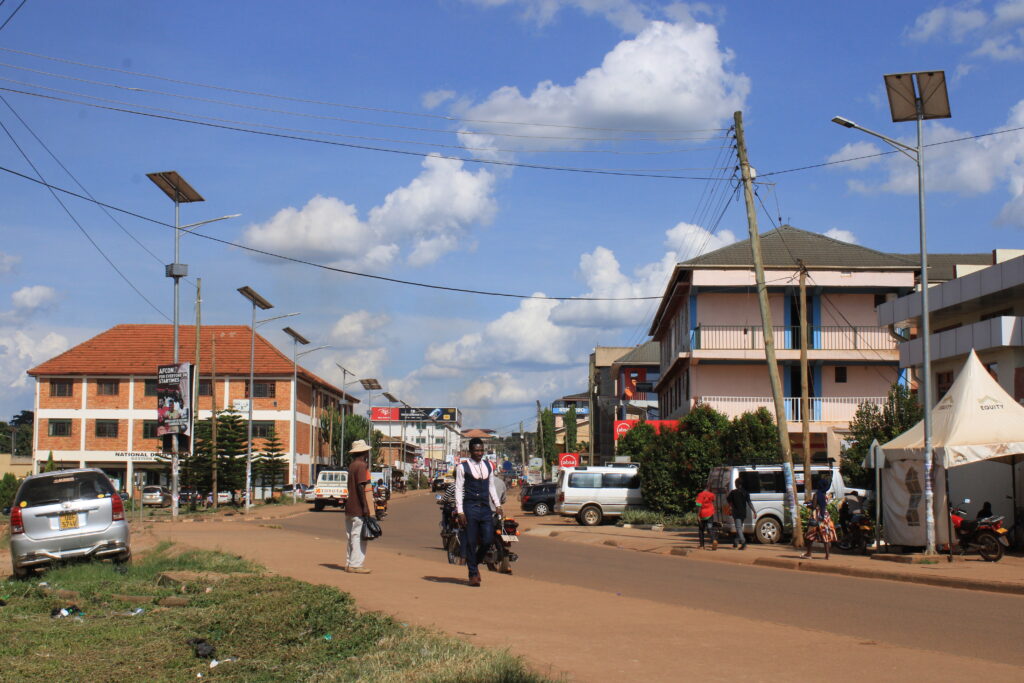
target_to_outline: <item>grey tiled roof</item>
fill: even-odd
[[[616,360],[615,363],[620,365],[637,364],[660,364],[660,344],[656,341],[648,341],[636,347]]]
[[[928,253],[928,273],[930,281],[947,281],[955,278],[955,265],[991,265],[993,259],[991,251],[986,253],[964,253],[958,254],[936,253]],[[920,255],[916,254],[897,254],[908,260],[919,267]]]
[[[802,230],[789,225],[784,225],[760,236],[764,267],[797,268],[801,259],[806,267],[831,267],[853,269],[912,269],[914,262],[901,255],[891,254],[837,240],[818,233]],[[753,263],[749,238],[697,257],[680,264],[682,268],[721,267],[753,268]]]

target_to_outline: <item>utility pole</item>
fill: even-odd
[[[218,506],[218,466],[219,456],[217,446],[217,433],[218,421],[217,398],[216,371],[215,363],[216,359],[216,339],[214,336],[211,341],[211,417],[211,450],[212,472],[212,505],[215,510]]]
[[[759,237],[753,191],[753,184],[744,135],[741,111],[736,111],[734,117],[737,151],[741,172],[752,255],[754,261],[758,300],[762,321],[765,351],[774,403],[778,433],[784,461],[785,497],[785,512],[793,526],[793,543],[795,547],[803,547],[800,518],[797,513],[795,485],[793,474],[793,462],[781,382],[776,358],[772,324]],[[808,485],[811,478],[805,474],[805,479]]]
[[[521,464],[525,471],[527,463],[526,459],[525,444],[525,438],[523,421],[520,421],[519,424],[520,444]]]
[[[545,444],[543,434],[543,418],[540,403],[538,399],[536,402],[537,410],[537,427],[538,441],[537,450],[542,463],[542,480],[544,480],[546,467]]]
[[[800,355],[801,407],[802,436],[803,446],[803,464],[805,496],[805,501],[809,502],[812,498],[811,475],[810,412],[808,359],[808,330],[806,288],[807,269],[800,259],[799,294]]]
[[[201,278],[197,278],[196,285],[196,312],[194,366],[194,381],[191,388],[193,392],[191,403],[192,408],[190,415],[191,428],[190,433],[189,453],[193,456],[191,473],[195,474],[196,435],[195,428],[200,402],[199,386],[201,382],[200,361],[201,341],[200,337],[201,325]],[[194,487],[195,481],[191,482],[193,490],[193,497],[189,504],[190,509],[195,510],[195,497],[198,493],[198,488]]]

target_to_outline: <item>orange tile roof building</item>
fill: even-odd
[[[51,453],[60,467],[100,467],[125,488],[137,471],[145,472],[145,483],[165,483],[169,467],[155,456],[162,446],[155,433],[157,415],[156,382],[158,365],[170,364],[173,354],[173,326],[124,324],[116,326],[27,371],[36,380],[33,452],[37,472]],[[349,413],[358,400],[301,366],[296,367],[297,382],[293,382],[293,360],[257,333],[254,353],[253,453],[258,452],[272,429],[285,449],[289,465],[287,481],[309,483],[318,470],[330,465],[329,445],[319,427],[319,416],[329,405]],[[233,406],[247,418],[250,362],[250,327],[241,325],[211,325],[200,328],[200,382],[196,402],[196,419],[208,419],[214,406],[220,411]],[[195,363],[195,327],[182,324],[179,328],[179,361]],[[216,386],[211,380],[212,362],[216,362]]]

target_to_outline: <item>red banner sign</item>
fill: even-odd
[[[627,432],[640,422],[639,420],[616,420],[614,424],[614,439],[617,441]],[[662,429],[668,429],[673,430],[677,429],[679,424],[678,420],[652,420],[645,423],[653,427],[656,433],[660,433]]]
[[[399,420],[399,408],[383,407],[373,407],[371,411],[371,417],[372,421],[395,421]]]
[[[561,453],[559,456],[559,466],[563,468],[571,468],[579,465],[579,453]]]

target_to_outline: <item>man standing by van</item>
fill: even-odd
[[[734,549],[738,545],[741,550],[745,549],[747,544],[744,534],[744,529],[748,508],[752,514],[756,516],[749,493],[744,488],[741,478],[736,478],[735,487],[727,496],[727,501],[731,509],[735,531],[732,544]]]
[[[372,571],[363,566],[366,549],[366,540],[362,538],[363,518],[370,515],[371,507],[367,499],[371,477],[367,462],[367,455],[371,449],[364,440],[355,440],[349,452],[352,457],[348,470],[348,478],[349,494],[345,504],[345,518],[347,537],[347,560],[345,571],[349,573],[368,574]]]
[[[481,579],[478,566],[481,556],[494,538],[495,534],[493,519],[494,512],[502,516],[501,502],[495,488],[493,468],[490,462],[483,460],[484,448],[482,439],[474,437],[469,443],[470,459],[463,462],[456,467],[455,488],[455,502],[460,526],[464,529],[464,543],[463,548],[468,570],[470,586],[481,586]]]

